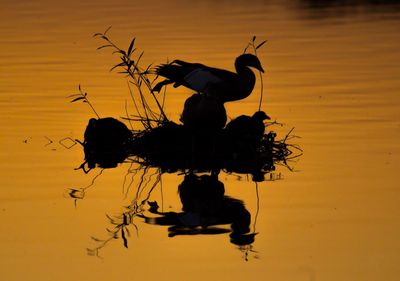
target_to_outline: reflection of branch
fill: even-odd
[[[254,254],[253,258],[257,259],[259,258],[257,254],[258,252],[253,249],[253,245],[251,244],[249,245],[242,245],[238,247],[239,249],[243,254],[243,258],[246,262],[249,261],[249,253],[254,253]]]
[[[256,211],[254,219],[253,232],[256,233],[256,225],[259,212],[259,195],[258,186],[258,182],[255,182],[256,199]]]
[[[138,227],[134,222],[134,218],[143,213],[145,204],[146,204],[150,197],[152,192],[161,180],[161,173],[158,169],[153,173],[149,175],[149,167],[144,167],[140,166],[138,169],[134,169],[134,174],[131,178],[140,176],[140,180],[138,184],[135,198],[132,200],[131,204],[125,207],[125,211],[118,215],[114,216],[106,215],[110,224],[114,227],[110,228],[106,228],[109,237],[105,239],[101,239],[94,237],[90,237],[98,244],[93,248],[88,248],[87,251],[88,255],[100,257],[98,252],[107,245],[111,240],[121,238],[123,242],[124,247],[128,249],[128,238],[131,236],[129,226],[133,226],[138,234]],[[150,187],[146,193],[143,193],[147,187]],[[141,175],[137,172],[140,170],[143,171]],[[156,174],[158,176],[153,180],[153,179]],[[131,171],[132,166],[131,164],[130,171]]]
[[[73,139],[69,137],[66,137],[64,138],[60,140],[59,139],[59,144],[63,146],[64,148],[69,149],[70,149],[77,144],[77,140],[73,140]],[[67,144],[67,141],[71,142],[69,143],[71,144]],[[50,139],[49,142],[50,140],[52,144],[52,142]],[[48,145],[47,143],[46,147]]]
[[[53,143],[53,142],[49,137],[45,136],[43,137],[45,138],[49,141],[48,142],[46,145],[45,143],[45,147]]]
[[[68,189],[68,195],[74,200],[75,208],[77,204],[77,200],[79,200],[84,199],[85,195],[85,191],[94,185],[95,182],[98,177],[101,176],[104,170],[105,169],[101,169],[99,173],[94,177],[89,185],[85,187],[81,188],[76,188],[78,189],[72,188]]]
[[[135,176],[141,168],[141,166],[135,169],[132,168],[134,164],[135,163],[131,162],[127,172],[124,178],[122,189],[124,195],[124,199],[126,199],[130,191],[130,189],[134,181],[134,178]],[[127,180],[128,176],[130,176],[130,180],[128,184],[126,185]]]

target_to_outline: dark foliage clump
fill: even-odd
[[[256,181],[263,180],[263,175],[275,169],[274,163],[287,159],[292,153],[285,141],[277,141],[275,132],[265,133],[262,138],[256,142],[230,135],[227,131],[223,129],[213,134],[194,132],[182,125],[169,121],[150,130],[138,131],[131,132],[123,123],[111,118],[103,119],[91,119],[85,131],[85,139],[83,143],[86,163],[90,169],[96,166],[104,168],[114,167],[119,163],[126,161],[138,162],[147,166],[158,167],[165,172],[188,171],[208,171],[223,170],[236,173],[251,174]]]

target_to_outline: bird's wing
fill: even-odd
[[[199,92],[203,91],[207,88],[209,84],[215,84],[223,82],[223,80],[214,74],[206,68],[197,68],[189,73],[184,77],[184,80],[189,86],[190,84],[190,88]]]

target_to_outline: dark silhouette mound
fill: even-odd
[[[200,94],[194,94],[186,99],[180,120],[185,126],[195,131],[207,131],[212,134],[214,131],[221,130],[225,125],[227,121],[227,116],[225,108],[223,104],[218,99],[211,96],[204,95]]]
[[[122,162],[129,156],[128,151],[133,139],[132,132],[127,128],[125,124],[113,118],[110,117],[97,119],[94,118],[90,119],[86,128],[84,135],[84,140],[82,144],[84,148],[85,157],[85,161],[80,167],[86,172],[85,165],[86,163],[89,169],[95,168],[97,165],[103,168],[112,168],[117,166],[117,164]]]
[[[283,141],[276,141],[274,132],[264,133],[264,126],[262,120],[268,118],[264,112],[256,112],[252,117],[241,116],[233,120],[223,129],[194,129],[190,126],[182,125],[168,121],[152,129],[141,131],[131,131],[121,122],[113,118],[91,119],[86,129],[83,143],[85,155],[85,162],[79,167],[86,171],[97,166],[104,168],[114,167],[124,161],[135,161],[147,166],[159,167],[163,172],[190,171],[205,171],[224,170],[228,172],[251,174],[254,181],[263,181],[265,173],[274,170],[274,162],[283,160],[292,153]]]

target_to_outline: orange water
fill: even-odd
[[[2,280],[324,280],[396,280],[400,274],[398,266],[400,260],[399,187],[397,177],[400,148],[400,99],[399,6],[356,1],[340,6],[322,4],[318,1],[252,1],[112,1],[69,1],[65,3],[50,1],[4,1],[0,13],[0,115],[1,140],[0,233],[0,274]],[[137,37],[137,47],[145,51],[143,64],[157,64],[177,58],[233,70],[233,59],[241,53],[252,35],[269,42],[258,51],[265,69],[263,110],[285,126],[272,128],[282,137],[293,127],[300,138],[292,140],[303,148],[305,154],[293,165],[294,173],[283,167],[278,169],[284,180],[260,183],[258,187],[260,202],[255,231],[259,233],[245,262],[243,252],[229,242],[229,235],[167,237],[167,228],[147,225],[137,219],[138,235],[132,227],[128,250],[124,248],[121,239],[112,241],[99,251],[102,259],[86,255],[86,249],[96,245],[89,237],[107,238],[106,228],[110,226],[104,214],[119,214],[135,195],[135,183],[127,194],[123,184],[130,165],[126,164],[103,172],[76,207],[66,194],[67,189],[88,186],[99,170],[86,174],[74,170],[83,160],[83,151],[78,145],[68,150],[58,142],[65,137],[81,139],[88,120],[94,115],[86,104],[69,102],[68,95],[76,92],[80,83],[100,115],[117,117],[125,115],[125,102],[129,97],[125,78],[108,70],[119,60],[106,50],[96,51],[101,42],[91,36],[110,27],[111,38],[126,49],[133,35]],[[244,177],[239,181],[233,176],[222,174],[226,194],[244,201],[254,221],[257,205],[255,184]],[[180,210],[177,188],[183,176],[164,174],[162,191],[159,186],[152,192],[152,199],[163,203],[164,210]],[[228,105],[228,115],[232,118],[241,114],[250,114],[257,109],[260,89],[258,84],[253,94],[245,100]],[[189,91],[180,88],[167,97],[167,115],[176,121]]]

